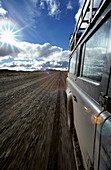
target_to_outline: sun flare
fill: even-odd
[[[1,47],[6,45],[4,44],[11,45],[12,46],[17,44],[18,40],[19,41],[16,37],[19,37],[20,36],[20,32],[21,30],[17,28],[17,26],[11,21],[7,20],[3,20],[1,21],[0,22],[0,45]]]
[[[16,41],[14,33],[10,30],[5,30],[7,31],[3,31],[0,37],[1,39],[0,38],[1,42],[9,44],[14,44]]]

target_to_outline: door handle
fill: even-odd
[[[73,95],[74,101],[77,102],[77,100],[76,96]]]

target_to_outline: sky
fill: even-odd
[[[69,48],[69,41],[71,33],[73,33],[81,6],[83,5],[84,0],[0,0],[0,69],[19,70],[27,71],[44,70],[48,69],[67,70],[68,66],[68,62],[70,53]]]

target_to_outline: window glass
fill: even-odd
[[[84,62],[83,71],[83,76],[97,81],[101,81],[103,69],[108,47],[108,41],[109,33],[111,22],[111,18],[109,19],[108,19],[90,39],[86,42],[86,46]]]
[[[72,57],[70,61],[70,67],[69,72],[73,74],[75,74],[75,70],[76,58],[76,53],[75,53],[71,55],[73,56]]]
[[[110,59],[111,62],[111,17],[110,19],[110,25],[109,32],[109,36],[108,49],[108,56]]]

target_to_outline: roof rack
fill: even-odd
[[[95,8],[94,5],[95,0],[85,0],[84,4],[83,5],[83,9],[82,7],[81,12],[78,20],[74,31],[72,35],[71,34],[69,49],[71,52],[73,49],[77,44],[77,43],[81,36],[90,24],[92,21],[93,17],[94,17],[97,10],[99,8],[103,1],[106,1],[104,0],[100,0],[100,3],[98,8]],[[82,26],[85,24],[85,27]],[[87,18],[89,19],[86,19]]]

